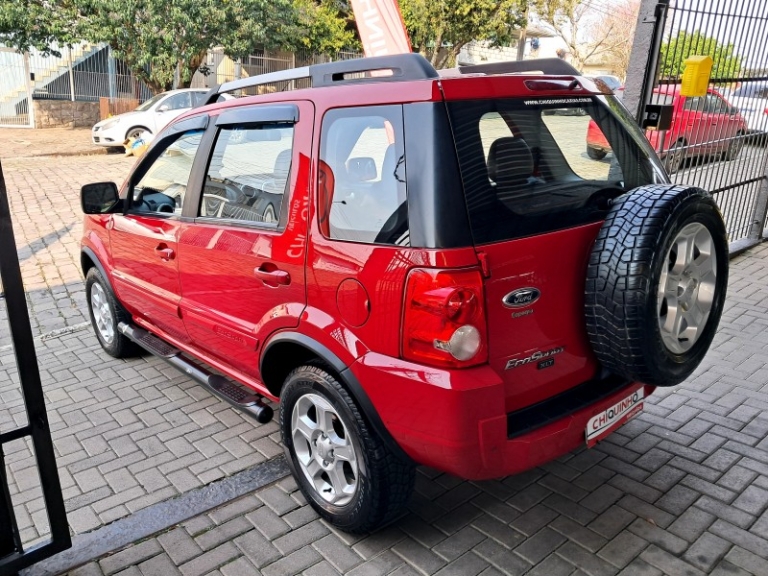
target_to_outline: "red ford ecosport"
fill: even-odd
[[[273,412],[262,400],[280,401],[280,427],[289,463],[308,501],[327,519],[345,530],[368,531],[403,510],[412,489],[416,462],[469,479],[495,478],[529,469],[583,445],[593,445],[638,412],[653,387],[678,384],[697,366],[710,345],[721,314],[727,281],[728,249],[722,218],[707,191],[671,185],[656,155],[621,103],[559,59],[467,67],[439,74],[419,55],[411,54],[325,64],[235,81],[213,89],[207,101],[226,91],[243,97],[190,110],[162,132],[119,190],[112,182],[86,185],[81,192],[85,221],[81,258],[95,333],[106,352],[118,358],[135,351],[137,344],[161,357],[265,423]],[[596,122],[615,155],[613,163],[594,163],[583,150],[589,120]],[[543,112],[577,107],[579,115],[550,115]]]

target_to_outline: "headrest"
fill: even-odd
[[[394,144],[390,144],[385,153],[382,165],[381,176],[382,182],[393,177],[397,165],[396,162],[396,152]]]
[[[273,172],[276,179],[287,179],[290,171],[292,156],[292,149],[287,149],[280,152],[276,160]]]
[[[506,137],[495,140],[491,146],[488,158],[488,173],[490,178],[499,186],[519,185],[521,182],[525,182],[532,175],[534,166],[532,153],[526,142],[522,138]]]

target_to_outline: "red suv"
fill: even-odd
[[[583,445],[592,446],[638,412],[654,387],[678,384],[699,364],[710,344],[721,315],[728,273],[728,249],[723,221],[710,195],[701,189],[671,185],[657,157],[620,102],[560,60],[473,66],[438,74],[421,56],[413,54],[324,64],[231,82],[213,90],[208,101],[227,91],[244,97],[191,110],[160,134],[119,190],[112,182],[86,185],[81,193],[85,219],[82,254],[88,302],[96,334],[106,352],[119,358],[136,351],[137,345],[161,357],[264,423],[273,413],[263,399],[279,402],[279,423],[288,460],[307,499],[322,516],[347,531],[368,531],[403,511],[414,484],[414,464],[424,464],[471,480],[501,477],[534,467]],[[609,167],[580,158],[589,119],[598,123],[618,159]],[[544,115],[544,111],[575,107],[587,115]],[[250,96],[267,84],[277,87],[272,93]]]
[[[667,131],[650,130],[646,132],[648,140],[663,160],[668,171],[673,173],[681,168],[686,159],[701,156],[721,156],[726,160],[732,160],[738,157],[744,145],[745,137],[749,130],[745,121],[737,108],[729,104],[722,96],[711,88],[704,97],[687,97],[680,95],[680,85],[667,85],[656,88],[653,93],[653,103],[673,106],[672,127]],[[602,160],[611,150],[611,146],[596,122],[591,122],[586,139],[588,156],[595,160]],[[623,89],[616,93],[620,99],[623,94]]]

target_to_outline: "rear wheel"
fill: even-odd
[[[681,141],[672,145],[669,149],[664,160],[664,165],[669,174],[674,174],[682,168],[685,158],[685,142]]]
[[[724,223],[712,196],[701,189],[667,185],[653,185],[639,188],[615,201],[599,233],[590,258],[585,294],[587,330],[592,347],[601,364],[610,371],[632,380],[658,386],[673,386],[687,378],[700,363],[711,344],[723,310],[728,278],[728,243]]]
[[[298,483],[307,500],[322,517],[342,530],[353,532],[368,532],[394,518],[404,511],[412,492],[415,476],[413,466],[394,455],[368,425],[350,396],[334,376],[318,366],[304,366],[294,370],[287,378],[280,398],[280,429],[289,464]]]
[[[587,146],[587,154],[590,159],[596,160],[600,160],[604,158],[607,154],[605,151],[600,149],[589,146]]]
[[[745,135],[743,131],[738,131],[736,137],[729,142],[728,147],[724,154],[724,159],[730,161],[736,159],[741,153],[744,146]]]

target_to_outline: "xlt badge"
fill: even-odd
[[[545,351],[537,351],[526,357],[522,358],[514,358],[509,360],[506,365],[505,370],[512,369],[533,362],[539,361],[563,352],[565,348],[562,346]],[[548,367],[547,365],[542,367]]]
[[[532,304],[538,300],[541,294],[538,288],[531,287],[527,287],[515,290],[503,297],[502,301],[504,305],[509,308],[521,308]]]

